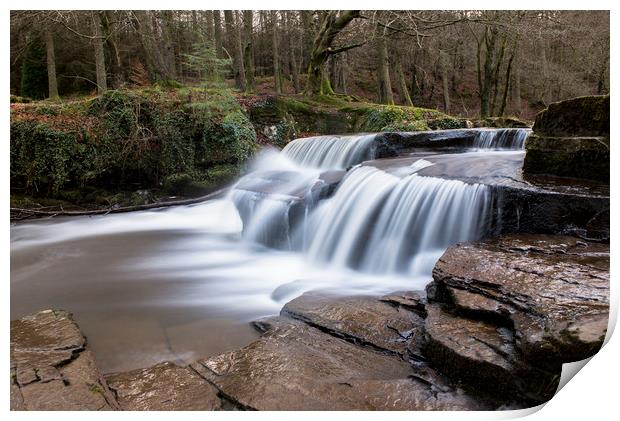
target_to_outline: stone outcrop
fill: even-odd
[[[434,370],[423,364],[415,366],[396,356],[382,354],[368,348],[357,346],[340,338],[327,334],[302,322],[278,316],[261,323],[266,332],[261,339],[241,349],[197,362],[191,366],[199,372],[240,408],[264,410],[455,410],[492,409],[487,403],[453,386]]]
[[[606,333],[609,307],[609,245],[585,242],[572,237],[533,235],[516,235],[469,244],[462,244],[450,247],[436,265],[433,274],[434,281],[426,287],[430,304],[427,308],[426,330],[430,340],[425,355],[441,371],[474,384],[488,383],[487,375],[497,379],[498,388],[509,393],[519,393],[524,396],[549,398],[559,378],[559,371],[562,363],[582,360],[595,354],[602,345]],[[513,379],[506,382],[508,373],[513,373]]]
[[[527,152],[523,167],[524,173],[535,174],[550,174],[559,176],[590,179],[609,183],[610,151],[610,96],[590,96],[576,98],[551,104],[547,109],[538,114],[533,128],[534,134],[529,137],[526,143]]]
[[[154,410],[158,411],[167,410],[214,410],[221,409],[222,403],[218,396],[218,390],[207,382],[191,368],[178,366],[170,362],[164,362],[148,368],[113,374],[106,376],[106,380],[110,388],[114,392],[119,405],[124,410]]]
[[[10,345],[11,369],[11,410],[111,410],[119,407],[96,366],[91,351],[87,348],[85,339],[69,313],[61,311],[47,310],[11,322],[11,341]]]
[[[318,293],[306,293],[286,304],[282,310],[282,314],[290,316],[326,332],[354,343],[403,356],[408,355],[408,350],[420,358],[419,347],[423,333],[424,325],[423,318],[415,312],[394,306],[370,296],[336,297]]]

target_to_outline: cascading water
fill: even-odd
[[[413,174],[401,179],[371,167],[360,167],[351,171],[333,197],[320,207],[311,218],[309,231],[315,232],[308,251],[310,258],[340,266],[348,266],[372,273],[408,273],[415,276],[429,274],[435,262],[449,245],[479,237],[487,225],[490,203],[490,194],[487,186],[477,184],[471,185],[455,180],[445,180]]]
[[[493,149],[522,150],[525,146],[525,142],[531,131],[530,129],[515,128],[517,129],[481,129],[477,134],[474,140],[474,148],[479,149]]]
[[[373,141],[375,140],[376,134],[368,134],[366,135],[326,136],[320,136],[297,139],[287,144],[282,151],[283,155],[303,166],[324,169],[344,169],[363,161],[375,158]]]

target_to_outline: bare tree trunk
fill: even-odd
[[[246,92],[253,92],[255,88],[255,77],[254,75],[255,71],[254,60],[253,17],[253,10],[244,10],[243,13],[244,35],[245,39],[244,58],[246,78]]]
[[[442,86],[443,94],[444,110],[447,114],[450,110],[450,99],[448,70],[449,66],[448,61],[448,54],[444,51],[440,51],[440,56],[439,60],[441,69]]]
[[[49,27],[49,23],[45,27],[45,40],[47,56],[48,89],[50,99],[57,99],[59,98],[57,81],[56,70],[55,49],[53,35]]]
[[[521,112],[522,103],[521,94],[521,66],[519,60],[519,53],[517,50],[515,53],[515,62],[513,74],[512,93],[512,97],[513,107],[517,115],[520,116]]]
[[[313,37],[311,20],[312,18],[310,10],[300,10],[301,18],[302,33],[301,48],[301,64],[302,68],[307,68],[311,54],[312,50]]]
[[[516,41],[511,55],[508,62],[507,67],[505,78],[505,83],[503,95],[500,110],[498,116],[503,116],[504,115],[507,103],[507,98],[510,87],[512,66],[515,55],[516,47]]]
[[[232,52],[233,60],[233,69],[236,88],[243,91],[245,88],[246,83],[245,72],[242,56],[243,56],[240,38],[234,21],[232,10],[225,10],[224,13],[226,28],[226,35],[229,41],[228,46]]]
[[[403,105],[413,106],[413,104],[406,81],[405,77],[401,58],[399,54],[394,54],[394,65],[396,73],[396,88],[400,99]]]
[[[94,45],[96,72],[98,95],[101,95],[107,91],[107,86],[105,62],[104,49],[104,41],[102,36],[101,23],[99,12],[92,11],[91,14],[94,37],[93,41]]]
[[[500,70],[504,60],[506,48],[507,41],[505,36],[504,36],[501,43],[498,57],[496,59],[495,64],[495,68],[493,76],[493,90],[491,108],[491,115],[496,115],[496,108],[497,98],[499,91]]]
[[[308,67],[308,75],[305,93],[308,95],[328,95],[333,93],[325,67],[325,63],[330,56],[356,47],[363,44],[358,44],[337,48],[332,47],[335,38],[352,20],[360,16],[360,11],[343,11],[338,16],[338,11],[326,11],[323,17],[320,30],[315,38]]]
[[[208,41],[214,42],[214,14],[212,10],[207,10],[206,13],[206,27],[207,31],[206,33]]]
[[[222,30],[221,19],[221,15],[219,10],[213,10],[214,27],[215,45],[217,57],[224,57],[223,51]]]
[[[272,34],[272,43],[273,59],[274,79],[274,83],[276,94],[282,94],[282,84],[280,66],[280,59],[278,47],[277,19],[277,12],[273,10],[271,12]]]
[[[380,104],[394,105],[394,100],[391,85],[389,66],[389,62],[387,45],[387,41],[385,35],[385,30],[384,33],[377,37],[377,42],[378,64],[377,68],[378,90],[378,100]]]
[[[295,52],[295,47],[293,41],[294,38],[291,29],[291,11],[285,11],[286,21],[286,29],[285,27],[286,35],[286,47],[291,78],[291,82],[292,82],[295,93],[299,93],[300,89],[299,78],[299,73],[296,55]]]

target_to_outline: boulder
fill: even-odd
[[[606,332],[609,308],[609,245],[584,241],[573,237],[538,235],[512,235],[496,239],[491,239],[450,247],[439,260],[433,271],[433,281],[427,288],[428,302],[441,302],[454,307],[459,314],[502,323],[514,331],[515,347],[527,362],[538,367],[552,369],[558,364],[585,359],[595,354],[602,345]]]
[[[533,133],[526,142],[526,156],[524,161],[523,172],[533,174],[551,174],[559,176],[598,180],[609,184],[610,170],[610,137],[548,137]]]
[[[584,96],[571,99],[550,104],[547,109],[540,112],[536,117],[533,128],[534,132],[542,136],[561,137],[571,136],[586,137],[608,137],[610,132],[610,95],[605,96]]]
[[[240,408],[266,410],[478,410],[493,408],[487,403],[449,384],[445,378],[424,364],[411,365],[399,357],[376,352],[371,349],[358,346],[301,322],[286,318],[279,317],[261,321],[260,325],[266,333],[257,341],[241,349],[220,355],[192,364],[193,368],[218,388],[224,397]]]
[[[423,336],[424,322],[420,315],[404,308],[400,308],[379,300],[378,297],[362,296],[339,297],[315,292],[308,292],[286,304],[282,310],[281,314],[290,316],[338,337],[357,344],[407,357],[408,349],[416,358],[422,358],[419,350]]]
[[[581,178],[601,181],[609,184],[610,146],[610,96],[587,96],[554,103],[538,114],[533,128],[534,133],[526,142],[526,154],[523,171],[530,174],[548,174],[566,177]]]
[[[215,410],[221,408],[221,401],[217,394],[217,389],[210,384],[189,367],[182,367],[169,362],[164,362],[151,367],[132,371],[107,375],[106,379],[110,388],[114,391],[119,405],[124,410],[152,410],[156,411],[169,410],[183,411],[188,410]]]
[[[96,366],[91,351],[87,348],[85,339],[68,312],[54,310],[45,310],[35,314],[11,321],[10,362],[11,374],[11,410],[110,410],[117,409],[118,405]]]

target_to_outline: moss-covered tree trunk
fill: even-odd
[[[330,55],[336,54],[361,45],[357,44],[344,47],[336,48],[332,46],[337,35],[353,20],[360,17],[360,11],[328,11],[324,13],[319,31],[315,37],[308,66],[307,81],[305,92],[308,95],[323,95],[334,94],[325,68],[325,64]]]
[[[101,20],[99,12],[91,12],[94,37],[93,39],[94,47],[96,71],[96,79],[98,95],[101,95],[107,91],[107,79],[105,63],[104,46],[104,40],[102,35]]]
[[[59,97],[57,81],[56,68],[55,50],[54,41],[53,35],[48,25],[46,25],[45,34],[45,39],[47,58],[48,89],[50,99],[58,99]]]
[[[244,10],[243,13],[244,35],[245,40],[244,55],[244,59],[246,78],[246,92],[253,92],[255,88],[255,78],[254,53],[253,21],[253,10]]]

